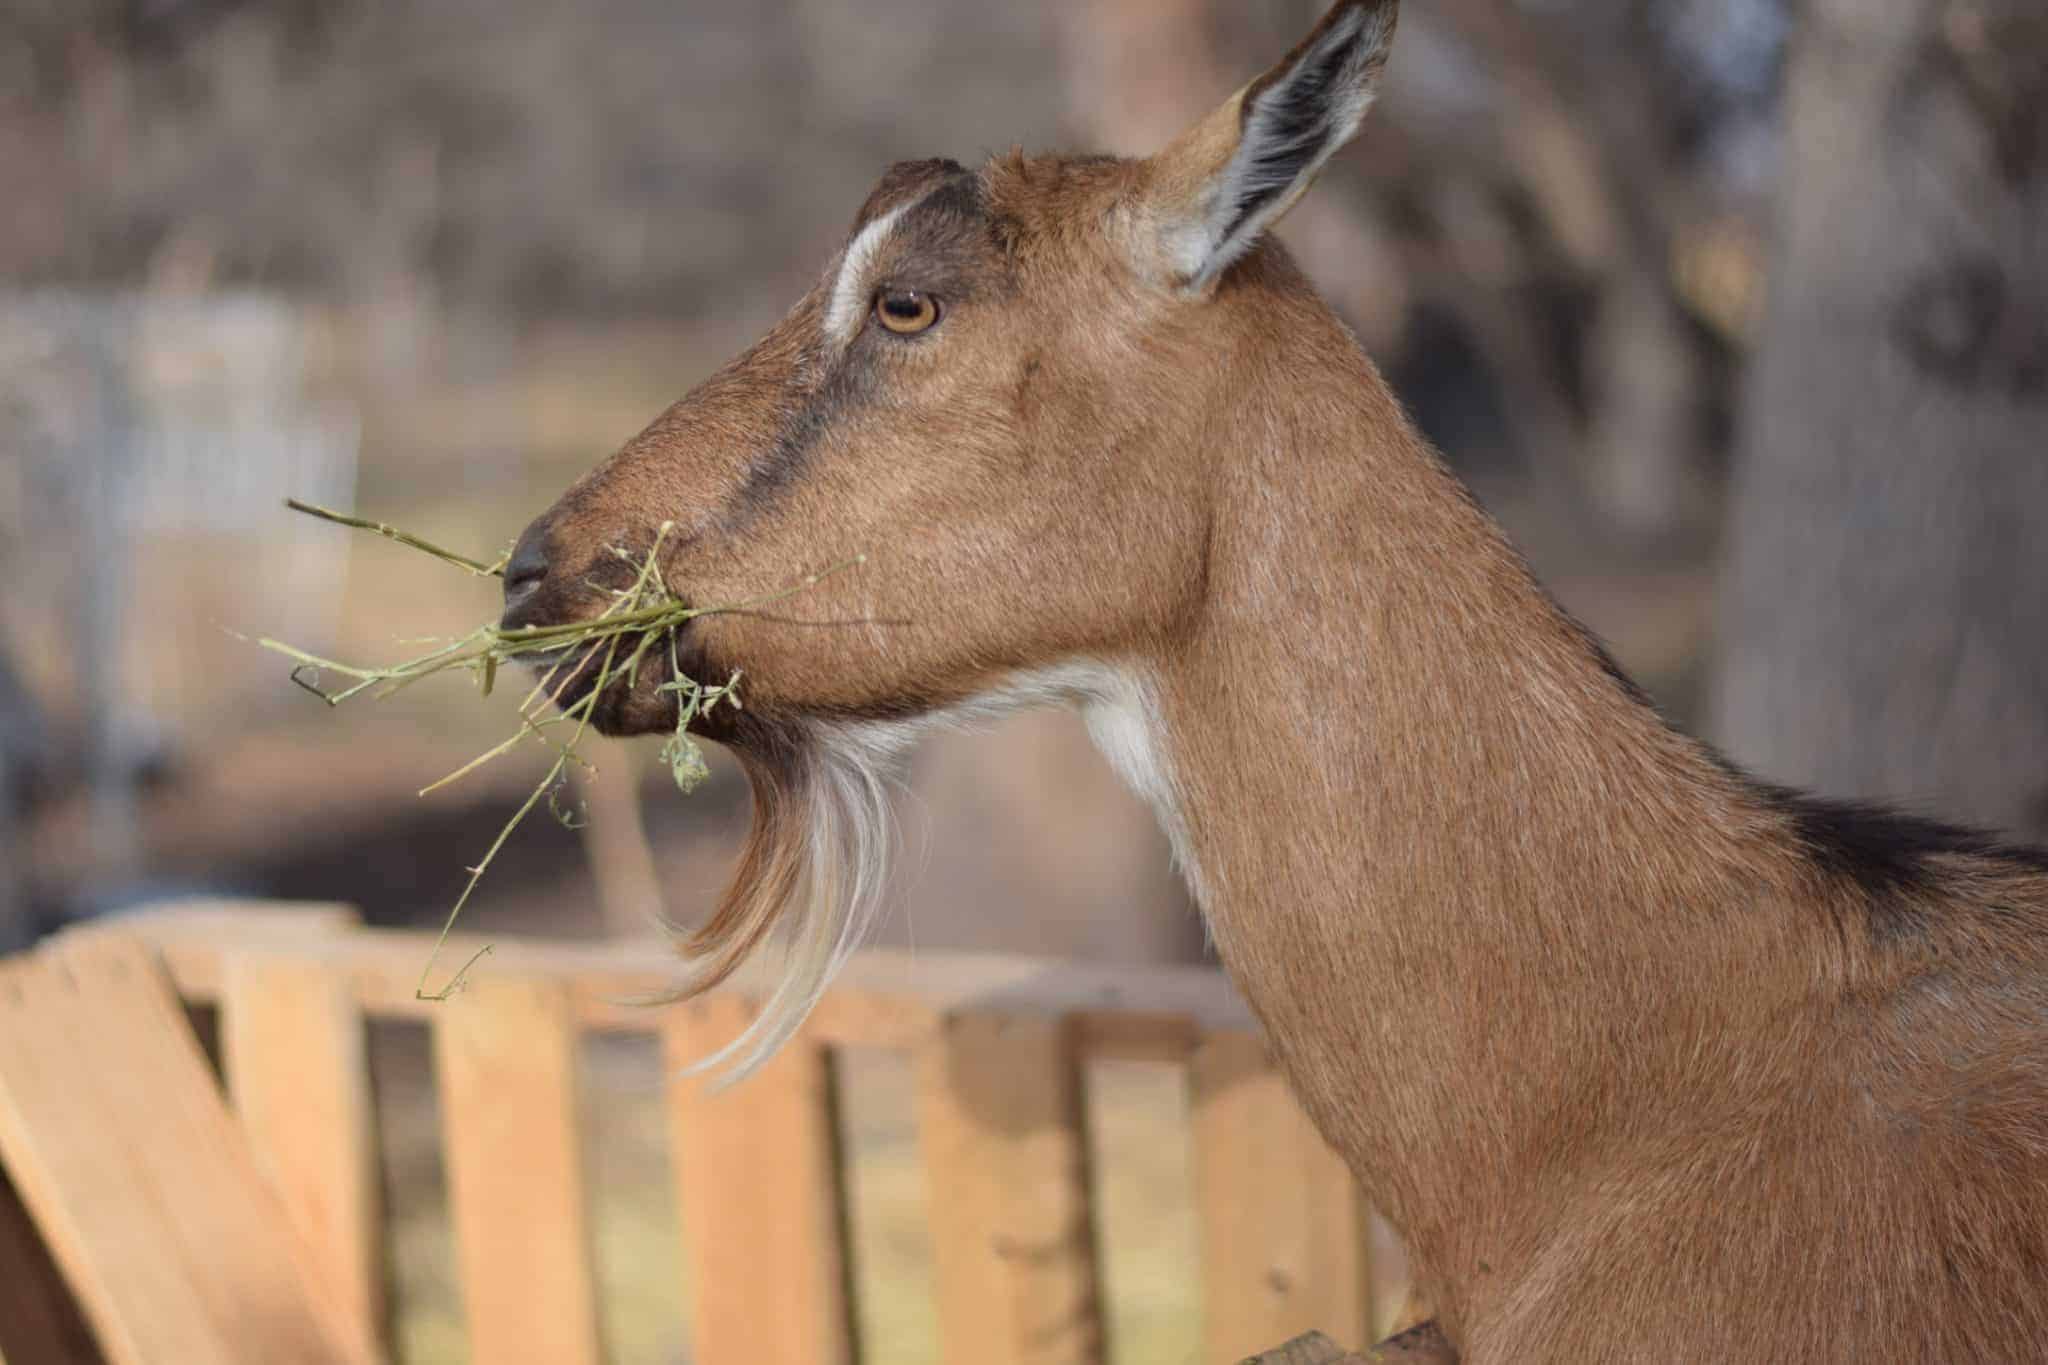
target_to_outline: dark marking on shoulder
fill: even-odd
[[[1812,796],[1773,784],[1747,779],[1766,807],[1783,816],[1804,851],[1822,871],[1854,886],[1865,900],[1872,937],[1881,942],[1896,941],[1925,931],[1929,913],[1954,869],[1942,866],[1941,860],[1968,858],[2020,875],[2048,876],[2048,850],[2010,843],[1986,832],[1901,812],[1879,804]]]

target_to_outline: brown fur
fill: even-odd
[[[675,520],[668,581],[701,603],[749,600],[859,551],[867,563],[769,611],[704,617],[686,635],[686,663],[702,677],[745,666],[746,719],[726,732],[768,795],[733,897],[695,944],[723,965],[758,941],[793,878],[805,827],[774,804],[829,734],[909,723],[1076,659],[1096,660],[1146,679],[1191,871],[1216,942],[1310,1112],[1406,1238],[1447,1340],[1469,1361],[2048,1359],[2048,877],[2038,862],[1958,842],[1859,872],[1854,851],[1824,848],[1796,802],[1758,787],[1664,724],[1609,667],[1422,441],[1368,361],[1277,245],[1262,242],[1203,294],[1182,292],[1150,246],[1227,160],[1242,96],[1152,162],[1003,156],[972,173],[924,162],[894,172],[856,224],[909,204],[874,278],[942,298],[941,324],[907,341],[866,326],[842,349],[820,336],[839,264],[786,321],[567,494],[540,527],[557,568],[521,620],[591,610],[577,582],[615,545]],[[602,711],[613,730],[661,729],[674,715],[649,679]],[[951,186],[972,210],[921,215],[925,197]]]

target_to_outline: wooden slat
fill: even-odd
[[[472,1359],[499,1364],[596,1365],[601,1354],[592,1251],[579,1156],[574,1019],[566,989],[556,982],[488,975],[436,1007],[433,1030],[455,1236]]]
[[[325,940],[361,927],[361,915],[354,906],[334,902],[210,899],[169,899],[120,916],[82,922],[64,930],[64,939],[112,936],[161,944],[164,937],[210,941],[223,951]]]
[[[22,1365],[104,1365],[104,1361],[69,1289],[7,1175],[0,1167],[0,1365],[11,1359]]]
[[[1202,1244],[1206,1360],[1237,1362],[1277,1340],[1320,1328],[1351,1340],[1368,1340],[1372,1325],[1365,1207],[1346,1168],[1308,1123],[1256,1034],[1213,1034],[1198,1050],[1192,1070],[1193,1126],[1197,1202]]]
[[[831,1045],[913,1049],[936,1037],[944,1019],[954,1014],[985,1012],[1068,1016],[1088,1054],[1144,1060],[1185,1060],[1205,1030],[1250,1027],[1251,1015],[1225,976],[1212,968],[1104,966],[1000,954],[923,954],[877,949],[855,955],[809,1023],[816,1038]],[[673,953],[664,943],[568,944],[507,940],[479,965],[473,979],[537,977],[560,982],[569,990],[577,1022],[583,1028],[658,1033],[665,1012],[630,1003],[674,983]],[[421,968],[432,949],[432,935],[388,929],[317,935],[294,931],[291,914],[264,904],[254,924],[263,948],[320,962],[346,978],[361,1009],[372,1016],[432,1020],[442,1008],[414,996]],[[250,941],[230,903],[184,904],[129,917],[123,922],[160,947],[183,995],[198,1003],[219,998],[227,955]],[[735,994],[757,998],[774,985],[772,960],[745,965],[731,984]],[[440,956],[443,963],[463,963],[484,941],[453,938]]]
[[[369,1340],[383,1335],[383,1270],[375,1141],[365,1049],[364,1021],[345,982],[317,964],[258,950],[236,954],[228,963],[222,1006],[222,1060],[234,1106],[259,1160],[281,1194],[293,1226],[307,1247],[317,1289]]]
[[[1071,1030],[1056,1018],[976,1013],[953,1018],[919,1056],[919,1118],[933,1230],[943,1356],[952,1365],[1081,1365],[1103,1359],[1104,1347],[1078,1058]]]
[[[124,1362],[335,1362],[373,1359],[368,1343],[348,1339],[343,1323],[323,1321],[307,1288],[307,1270],[277,1195],[266,1183],[162,974],[146,948],[116,936],[64,941],[27,959],[0,965],[0,1153],[109,1359]]]
[[[679,1078],[670,1087],[676,1175],[694,1298],[692,1316],[693,1359],[706,1362],[743,1361],[760,1365],[841,1365],[853,1359],[830,1058],[823,1047],[806,1036],[794,1041],[758,1072],[731,1088],[718,1091],[696,1078]],[[754,1013],[744,1001],[724,995],[692,1002],[672,1012],[664,1034],[665,1056],[673,1072],[710,1054],[739,1034]]]

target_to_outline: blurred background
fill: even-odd
[[[503,735],[511,711],[450,686],[332,713],[241,634],[369,661],[495,617],[496,586],[282,510],[286,494],[363,512],[489,559],[564,487],[786,310],[828,260],[872,180],[894,159],[1041,147],[1147,152],[1262,69],[1314,22],[1321,0],[760,0],[417,0],[0,0],[0,856],[0,950],[79,917],[186,892],[350,901],[380,924],[434,921],[536,774],[507,762],[427,801],[413,793]],[[2048,835],[2048,17],[2034,0],[1409,0],[1383,96],[1364,134],[1281,231],[1415,413],[1545,577],[1673,717],[1771,778],[1934,809],[2036,840]],[[912,855],[887,940],[1127,961],[1200,959],[1205,945],[1154,830],[1068,718],[1046,714],[920,752],[905,803]],[[685,802],[644,751],[616,748],[583,787],[594,821],[580,833],[537,819],[506,850],[469,914],[481,933],[641,934],[655,906],[688,919],[715,895],[747,814],[731,768]],[[1098,1111],[1138,1174],[1108,1201],[1140,1249],[1110,1271],[1121,1360],[1186,1359],[1185,1228],[1146,1202],[1186,1168],[1154,1144],[1179,1100],[1170,1082],[1133,1073]],[[426,1213],[438,1198],[423,1046],[395,1033],[376,1052],[401,1247],[394,1272],[408,1359],[459,1358],[445,1235]],[[620,1192],[604,1253],[618,1359],[678,1358],[669,1328],[632,1307],[674,1297],[668,1234],[632,1223],[636,1161],[662,1144],[646,1056],[603,1060],[591,1092],[601,1183]],[[850,1110],[879,1203],[919,1199],[899,1075],[879,1060]],[[894,1297],[880,1360],[926,1359],[931,1332],[909,1290]],[[901,1238],[863,1250],[865,1271],[912,1281],[929,1269],[908,1213]]]

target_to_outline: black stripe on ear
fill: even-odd
[[[1247,98],[1241,118],[1247,153],[1233,179],[1234,200],[1222,239],[1229,240],[1259,211],[1268,206],[1307,172],[1316,156],[1330,140],[1335,122],[1331,95],[1346,66],[1347,51],[1335,45],[1287,73],[1286,78]]]
[[[1219,208],[1224,227],[1218,244],[1230,242],[1353,134],[1371,96],[1371,86],[1386,59],[1398,8],[1397,0],[1350,0],[1335,7],[1293,53],[1246,91],[1240,117],[1241,148],[1226,177],[1227,203]]]

